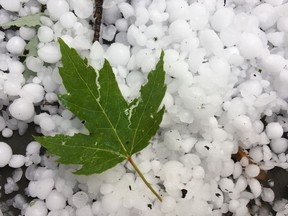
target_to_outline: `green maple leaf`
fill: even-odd
[[[1,24],[0,23],[0,27],[9,27],[13,26],[20,27],[25,26],[30,27],[34,27],[39,26],[41,25],[40,18],[40,17],[44,15],[44,13],[38,13],[36,14],[30,15],[21,17],[13,21]]]
[[[59,40],[62,56],[63,67],[58,69],[68,94],[58,96],[61,103],[81,120],[85,122],[84,124],[90,133],[89,135],[79,134],[72,136],[62,135],[35,137],[35,139],[45,147],[49,153],[60,156],[58,162],[65,164],[78,164],[82,166],[75,174],[89,175],[95,173],[100,173],[112,167],[125,160],[129,161],[146,184],[147,183],[143,176],[134,163],[131,156],[140,151],[148,145],[150,140],[156,133],[162,120],[165,107],[159,108],[166,91],[166,85],[164,84],[165,74],[163,67],[163,51],[154,71],[149,73],[146,85],[142,86],[140,91],[141,95],[129,104],[124,98],[120,91],[113,72],[109,62],[105,60],[103,68],[97,73],[92,67],[88,65],[87,60],[83,60],[74,49],[70,48],[60,39]]]

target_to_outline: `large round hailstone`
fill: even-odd
[[[211,18],[211,25],[214,30],[219,32],[228,27],[232,22],[235,15],[233,9],[231,8],[225,8],[225,7],[216,11]]]
[[[19,99],[14,100],[12,104],[9,107],[9,111],[11,115],[15,118],[19,120],[25,121],[31,119],[34,114],[34,107],[32,103],[32,102],[26,100],[22,98],[17,98]]]
[[[261,62],[262,69],[268,73],[268,74],[272,75],[276,75],[280,73],[280,72],[285,66],[287,64],[285,59],[282,56],[274,54],[270,54],[270,55],[264,57]],[[287,21],[288,23],[288,20]]]
[[[69,5],[66,0],[48,0],[47,3],[47,9],[51,18],[54,20],[58,20],[63,14],[69,11]]]
[[[188,15],[188,8],[189,10],[188,3],[186,1],[182,0],[169,0],[171,1],[167,1],[166,11],[169,15],[169,21],[172,22],[178,19],[187,19]]]
[[[38,49],[38,54],[39,58],[45,62],[53,64],[58,62],[61,58],[61,53],[59,48],[56,44],[48,43],[42,47]]]
[[[23,26],[21,27],[20,27],[19,31],[19,35],[25,40],[30,40],[35,36],[36,32],[36,30],[34,28],[30,27]]]
[[[27,84],[22,87],[22,91],[24,92],[33,98],[33,103],[38,103],[43,100],[44,96],[44,89],[41,85],[34,83],[29,83]]]
[[[25,49],[26,43],[22,38],[18,36],[13,36],[15,37],[10,38],[6,45],[7,50],[10,52],[10,53],[19,55],[23,53]]]
[[[209,13],[205,6],[202,4],[197,2],[193,2],[189,7],[189,14],[190,26],[192,30],[200,30],[204,29],[207,25],[209,21]]]
[[[246,59],[252,59],[258,57],[260,57],[263,51],[263,45],[261,40],[257,35],[250,33],[243,33],[239,42],[237,45],[241,55]]]
[[[73,27],[77,21],[77,17],[73,14],[75,13],[69,12],[67,12],[63,14],[60,18],[60,23],[63,27],[68,29]]]
[[[91,0],[73,0],[73,8],[76,15],[80,18],[85,19],[89,17],[93,14],[93,1]]]
[[[33,202],[33,205],[28,205],[25,212],[25,216],[47,216],[48,212],[48,210],[45,203],[43,202],[45,201],[39,200],[35,200],[37,201]]]
[[[49,210],[54,210],[63,209],[66,205],[66,199],[63,194],[55,190],[53,190],[53,192],[52,190],[46,199],[46,205]]]
[[[270,145],[271,149],[274,153],[279,154],[283,153],[287,150],[288,146],[288,140],[284,138],[279,138],[271,140]]]
[[[276,91],[281,98],[284,99],[288,98],[288,70],[284,70],[286,69],[282,70],[276,78],[273,83],[273,86]]]
[[[263,88],[261,84],[258,80],[247,80],[239,85],[239,89],[241,94],[245,99],[245,97],[254,96],[259,96],[262,92]]]
[[[206,51],[210,53],[211,52],[217,55],[222,51],[224,47],[222,42],[218,36],[213,30],[209,29],[205,29],[205,30],[200,31],[199,36],[200,42],[202,45],[206,50]]]
[[[19,82],[11,80],[8,80],[4,82],[4,93],[10,96],[15,96],[19,95],[19,93],[21,89],[21,84]]]
[[[38,30],[37,34],[39,41],[45,43],[50,42],[52,41],[54,37],[54,33],[52,29],[47,26],[41,26]]]
[[[0,142],[0,167],[2,167],[6,166],[9,162],[12,156],[12,150],[10,146],[6,143],[4,142]]]
[[[106,54],[106,56],[111,65],[115,67],[120,65],[124,66],[128,63],[130,56],[130,51],[129,47],[119,43],[114,43],[107,49]]]
[[[252,15],[254,15],[258,18],[260,27],[265,30],[271,27],[275,24],[277,20],[279,15],[277,13],[276,9],[272,6],[270,4],[264,3],[263,4],[259,4],[257,7],[256,6],[252,12]]]
[[[175,42],[180,42],[184,39],[188,37],[192,34],[192,30],[191,30],[189,25],[186,20],[180,19],[171,23],[171,25],[169,27],[169,33],[172,37]]]
[[[272,122],[267,125],[265,131],[266,129],[266,133],[269,139],[273,139],[280,138],[283,134],[283,129],[281,125],[279,124],[281,123],[276,122]]]
[[[21,6],[20,0],[1,0],[0,3],[1,6],[6,10],[13,12],[18,12],[20,10]]]

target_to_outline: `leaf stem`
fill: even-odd
[[[146,179],[142,173],[134,162],[132,158],[130,157],[127,158],[127,159],[133,167],[143,181],[150,190],[157,198],[161,203],[162,201],[162,197],[155,191],[151,185]]]

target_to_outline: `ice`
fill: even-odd
[[[287,139],[283,138],[275,138],[277,139],[272,139],[270,144],[271,150],[275,153],[279,154],[282,153],[286,151],[288,147],[288,143]]]
[[[211,18],[211,25],[214,30],[218,32],[220,32],[222,31],[229,26],[232,22],[235,15],[233,10],[232,8],[228,8],[224,7],[226,8],[222,8],[216,11]]]
[[[237,45],[237,46],[239,49],[241,55],[246,59],[252,59],[258,57],[260,57],[263,51],[263,45],[259,37],[258,38],[255,34],[249,33],[243,33],[239,42]]]
[[[43,201],[39,200],[32,200],[30,204],[28,205],[26,210],[25,212],[25,216],[47,216],[48,212],[46,205]]]
[[[146,24],[149,20],[149,13],[147,9],[143,7],[137,7],[135,10],[135,18],[136,16],[135,25],[137,26],[141,26]]]
[[[211,52],[216,55],[220,54],[223,50],[223,44],[218,35],[213,30],[209,29],[206,29],[199,32],[199,37],[201,45],[204,47],[207,53],[211,53]]]
[[[2,131],[2,136],[6,138],[12,137],[13,133],[13,132],[14,131],[9,128],[4,128]]]
[[[72,196],[72,201],[74,206],[78,209],[84,207],[87,203],[89,199],[88,195],[84,192],[80,191],[76,193]]]
[[[114,38],[117,30],[115,26],[114,25],[111,25],[103,27],[102,36],[103,39],[108,41],[112,41]]]
[[[127,64],[130,57],[130,52],[129,47],[126,46],[122,44],[118,43],[114,43],[107,49],[106,54],[107,58],[112,66],[121,65],[125,66]]]
[[[268,3],[264,4],[261,4],[254,8],[254,9],[252,12],[252,14],[256,16],[258,18],[260,27],[265,30],[270,28],[271,27],[275,24],[277,20],[279,15],[277,13],[275,8],[269,4]]]
[[[101,202],[102,206],[101,206],[108,214],[113,213],[117,211],[121,205],[121,200],[120,200],[116,198],[111,194],[106,194],[102,199],[102,204]]]
[[[274,191],[270,188],[263,188],[261,196],[262,200],[266,202],[270,202],[274,201],[275,196]]]
[[[93,14],[93,1],[91,0],[72,0],[73,9],[76,15],[77,16],[82,19],[85,19],[89,17]]]
[[[166,10],[169,15],[169,21],[172,22],[176,20],[182,19],[186,20],[188,17],[188,13],[189,13],[188,9],[189,9],[187,2],[183,0],[169,0],[171,1],[167,1],[166,6]]]
[[[24,121],[28,120],[32,118],[34,114],[34,108],[33,104],[29,101],[26,100],[22,98],[20,98],[15,100],[14,100],[12,104],[9,107],[9,111],[13,117],[19,120],[23,120]]]
[[[54,180],[51,178],[48,178],[37,181],[30,181],[29,186],[28,184],[28,188],[29,194],[33,197],[37,197],[40,199],[46,199],[51,192],[54,186]]]
[[[257,177],[259,175],[260,171],[260,170],[259,166],[258,166],[254,164],[252,164],[248,165],[245,169],[245,172],[249,177],[254,178],[252,177]]]
[[[35,29],[30,27],[22,26],[21,28],[20,26],[19,33],[20,37],[24,39],[25,40],[30,40],[36,35],[36,31]]]
[[[66,0],[48,0],[47,3],[47,9],[51,18],[54,20],[60,20],[58,19],[62,16],[61,15],[69,11],[69,5]]]
[[[285,16],[278,17],[280,18],[277,20],[277,28],[279,31],[288,32],[288,23],[287,25],[288,20],[288,16],[287,15]]]
[[[174,210],[176,206],[176,200],[172,197],[165,197],[164,196],[163,201],[161,204],[161,211],[164,213],[168,213]]]
[[[21,6],[20,0],[11,0],[7,1],[5,0],[1,0],[0,3],[1,6],[6,10],[13,12],[18,12],[20,10]]]
[[[234,184],[232,180],[228,178],[222,178],[219,182],[219,186],[221,190],[225,193],[232,192],[234,188]]]
[[[201,30],[205,28],[209,21],[209,13],[206,7],[202,4],[197,2],[193,2],[189,7],[188,11],[189,15],[189,23],[192,30]]]
[[[12,150],[10,146],[6,143],[4,142],[0,142],[0,167],[2,167],[6,166],[9,162],[12,156]]]
[[[274,139],[281,138],[283,134],[283,129],[281,125],[277,122],[272,122],[268,123],[268,124],[265,129],[267,136],[270,139]]]
[[[18,168],[22,167],[25,163],[25,156],[21,155],[12,155],[12,156],[9,162],[9,166],[13,168]]]
[[[63,209],[66,205],[66,198],[62,195],[64,194],[57,192],[59,191],[53,190],[49,193],[49,194],[46,199],[46,205],[49,210],[54,210]]]
[[[38,55],[41,60],[45,62],[53,64],[54,63],[58,62],[61,58],[60,47],[59,49],[58,45],[52,43],[48,43],[38,49]]]
[[[192,30],[191,30],[189,25],[186,20],[178,19],[171,23],[169,27],[169,35],[171,35],[173,40],[176,42],[180,42],[184,39],[188,37],[192,34]]]
[[[248,179],[248,184],[251,190],[251,191],[255,197],[256,198],[261,195],[262,189],[260,182],[257,179],[253,178],[252,179]]]
[[[23,53],[26,45],[26,43],[22,38],[18,36],[13,36],[15,37],[10,38],[6,46],[7,50],[11,53],[13,54],[17,54],[19,55]]]
[[[125,2],[121,2],[123,3],[118,4],[118,6],[124,18],[127,19],[132,16],[134,15],[134,8],[129,4]]]
[[[42,101],[44,97],[44,89],[41,85],[34,83],[30,83],[25,85],[22,87],[22,93],[21,91],[20,95],[25,98],[30,99],[36,104]]]

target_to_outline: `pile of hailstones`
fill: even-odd
[[[57,95],[65,93],[58,71],[61,59],[57,38],[61,37],[69,46],[76,48],[81,55],[86,57],[95,69],[101,68],[104,57],[110,61],[124,97],[129,100],[139,95],[140,86],[146,82],[147,73],[154,68],[162,48],[165,52],[165,63],[167,90],[163,103],[166,109],[159,134],[152,144],[134,157],[141,170],[153,187],[163,195],[163,203],[157,201],[129,165],[123,163],[102,174],[89,176],[76,176],[71,173],[78,167],[59,165],[49,155],[39,156],[40,146],[37,142],[28,143],[26,155],[15,155],[8,143],[0,142],[0,167],[8,165],[16,169],[1,190],[2,197],[19,189],[17,183],[24,174],[22,168],[26,165],[25,177],[30,181],[25,195],[18,194],[12,199],[0,205],[5,216],[11,205],[20,209],[23,215],[29,216],[108,215],[177,215],[181,216],[196,215],[222,215],[229,212],[239,216],[266,212],[261,206],[262,201],[270,203],[279,216],[287,215],[286,200],[274,200],[274,192],[269,188],[263,188],[257,179],[260,169],[268,170],[277,166],[287,169],[288,163],[286,133],[288,129],[287,107],[288,89],[287,51],[288,25],[288,0],[229,0],[225,3],[221,0],[130,0],[104,0],[102,38],[111,45],[91,41],[94,33],[92,27],[94,0],[0,0],[0,23],[6,23],[19,17],[39,13],[45,7],[44,14],[41,18],[41,26],[34,28],[24,26],[17,29],[1,29],[0,34],[0,130],[4,138],[13,137],[13,133],[24,134],[29,124],[33,122],[38,126],[38,131],[45,135],[61,133],[71,135],[85,131],[81,123],[69,110],[57,105]],[[21,59],[28,42],[36,36],[38,42],[35,55],[26,56],[24,63]],[[244,156],[240,161],[233,161],[230,155],[237,152],[239,146],[247,150],[255,164],[251,164]],[[252,199],[256,205],[248,210],[247,205]],[[40,106],[42,111],[36,115],[35,108]],[[29,204],[28,197],[34,200]]]

